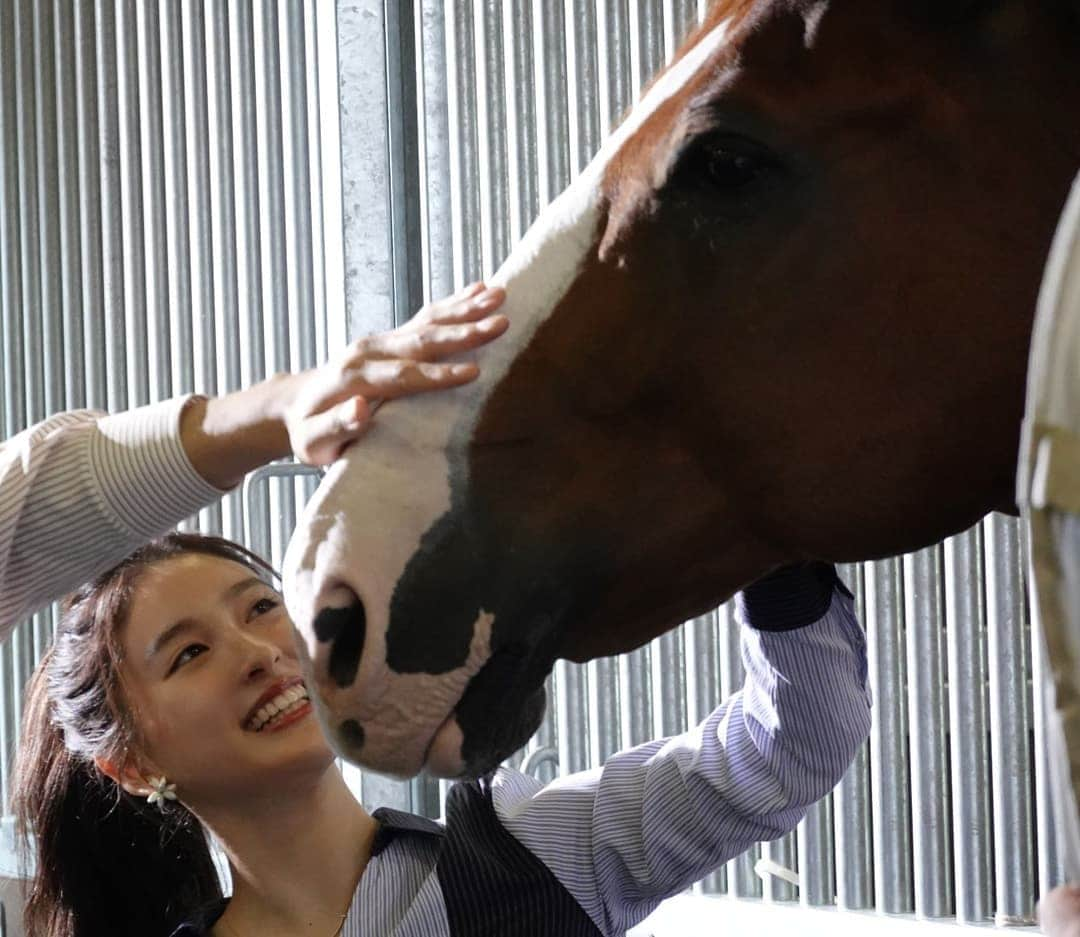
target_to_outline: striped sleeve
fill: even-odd
[[[90,410],[59,414],[0,444],[0,639],[5,638],[17,621],[123,559],[131,551],[222,496],[223,492],[206,482],[192,466],[179,438],[180,416],[189,398],[178,398],[108,417]]]
[[[871,726],[865,639],[849,596],[836,589],[821,619],[792,631],[759,631],[742,624],[742,653],[747,675],[744,686],[688,734],[651,742],[612,756],[602,768],[559,779],[545,787],[527,776],[501,768],[491,784],[496,811],[509,831],[548,866],[605,935],[620,935],[647,916],[663,898],[677,894],[756,842],[776,839],[793,829],[810,806],[838,784]]]

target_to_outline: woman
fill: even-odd
[[[194,535],[171,535],[143,549],[72,596],[54,642],[30,685],[15,780],[15,808],[22,833],[31,833],[37,869],[27,903],[28,932],[38,937],[101,935],[252,937],[356,935],[616,935],[642,919],[659,903],[754,843],[791,831],[808,807],[837,783],[869,729],[865,644],[849,598],[831,567],[816,564],[780,570],[740,596],[747,683],[694,730],[617,754],[603,767],[547,785],[504,768],[482,782],[459,782],[450,791],[445,826],[389,810],[368,814],[351,796],[315,721],[302,681],[290,623],[265,564],[233,543]],[[222,899],[203,829],[219,840],[229,861],[234,895]]]
[[[399,329],[353,341],[320,367],[294,374],[282,374],[222,397],[187,396],[108,416],[88,410],[57,414],[0,444],[0,641],[21,618],[116,563],[141,544],[222,497],[252,469],[288,454],[313,465],[329,464],[366,430],[374,400],[455,387],[476,378],[476,365],[438,360],[487,344],[508,328],[507,317],[495,314],[505,297],[504,290],[476,283],[450,298],[429,305]]]

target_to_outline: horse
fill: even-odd
[[[406,778],[423,770],[446,777],[484,774],[524,743],[542,718],[544,679],[558,657],[578,661],[628,651],[720,602],[779,565],[815,559],[847,563],[911,551],[963,530],[991,509],[1015,511],[1015,472],[1032,317],[1046,253],[1080,155],[1080,5],[1070,0],[720,0],[581,175],[542,214],[493,279],[507,288],[507,335],[479,354],[480,381],[448,395],[386,404],[367,438],[331,468],[303,516],[286,554],[286,600],[300,633],[320,717],[337,752],[359,765]]]

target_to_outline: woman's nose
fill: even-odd
[[[282,651],[273,643],[244,636],[244,662],[243,673],[245,678],[250,680],[272,671],[282,656]]]

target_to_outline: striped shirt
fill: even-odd
[[[758,616],[771,613],[741,605],[745,684],[692,731],[616,753],[601,768],[561,778],[547,785],[505,767],[483,782],[453,787],[444,824],[390,811],[376,811],[382,830],[346,917],[341,937],[432,937],[620,935],[649,915],[664,898],[677,894],[759,841],[776,839],[794,828],[807,809],[838,783],[871,727],[865,641],[849,595],[837,588],[816,611],[820,619],[788,631],[757,630]],[[173,937],[204,937],[225,908],[222,904],[176,931]],[[791,614],[781,603],[772,614]]]
[[[109,417],[93,411],[63,412],[0,443],[0,641],[19,620],[115,565],[140,546],[221,497],[223,492],[206,482],[193,468],[180,441],[180,414],[189,398],[178,398]]]

